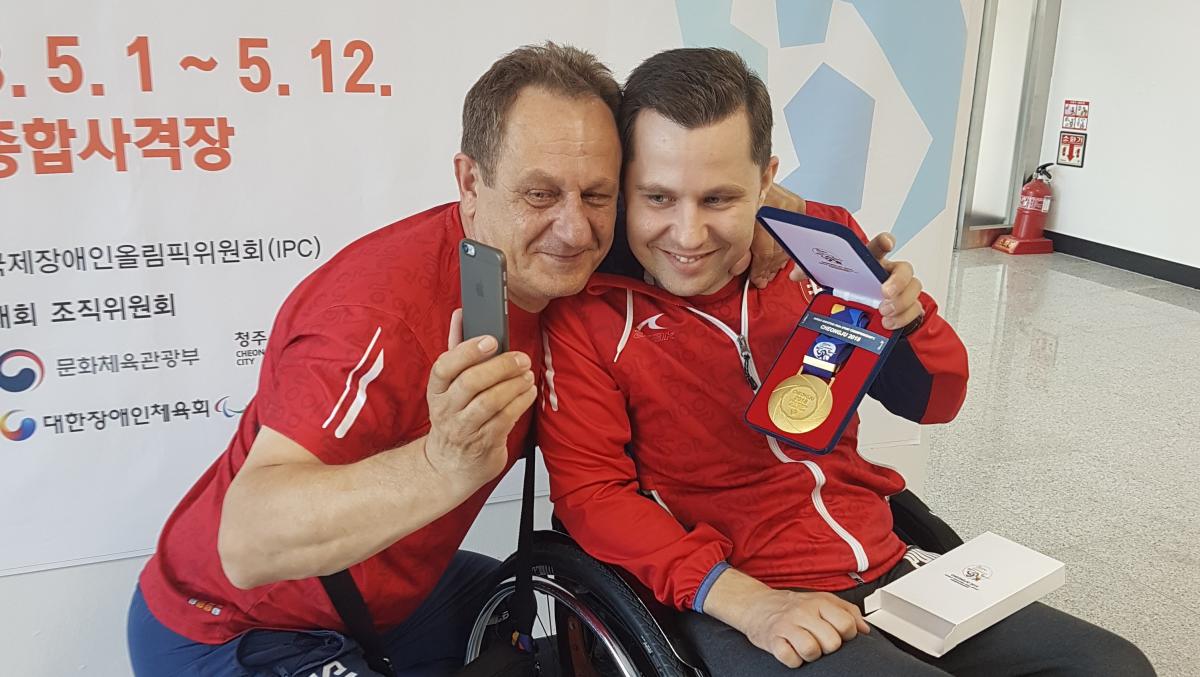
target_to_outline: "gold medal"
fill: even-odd
[[[768,412],[772,423],[782,431],[794,434],[804,433],[813,430],[822,424],[831,412],[832,406],[832,393],[828,383],[817,376],[810,374],[798,374],[784,380],[775,387],[770,396],[768,403]]]

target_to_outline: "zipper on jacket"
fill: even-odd
[[[687,310],[703,318],[712,324],[729,338],[738,352],[741,362],[744,378],[754,393],[761,387],[748,339],[749,331],[749,318],[748,307],[749,281],[748,277],[743,287],[741,302],[741,334],[736,333],[721,320],[705,312],[690,306],[684,306]]]
[[[744,335],[739,335],[736,339],[742,361],[743,375],[753,391],[757,392],[760,386],[752,373],[753,365],[753,357],[749,346],[748,341]]]

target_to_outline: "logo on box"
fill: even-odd
[[[993,572],[989,567],[982,565],[971,565],[964,569],[963,574],[967,579],[977,582],[977,583],[992,576]]]

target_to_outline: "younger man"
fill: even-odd
[[[811,300],[811,289],[780,276],[761,290],[728,270],[750,247],[757,211],[772,183],[779,160],[770,154],[771,106],[766,87],[733,52],[714,49],[680,49],[656,54],[629,77],[618,121],[625,154],[623,185],[628,245],[642,270],[636,277],[597,274],[571,303],[552,303],[545,315],[545,374],[539,430],[557,513],[577,541],[595,557],[630,571],[663,602],[685,610],[685,626],[713,675],[782,675],[806,662],[806,675],[880,674],[885,675],[1010,674],[1152,675],[1152,669],[1135,647],[1112,634],[1037,603],[936,660],[870,629],[861,616],[860,603],[872,590],[912,570],[923,553],[910,553],[893,531],[887,497],[904,489],[903,477],[862,457],[857,450],[857,416],[829,455],[784,454],[775,441],[751,430],[741,418],[765,371]],[[869,393],[894,413],[924,424],[951,421],[966,395],[966,349],[905,264],[882,261],[892,241],[884,234],[870,243],[891,275],[883,287],[885,324],[904,333]],[[807,202],[807,214],[844,224],[866,239],[845,209]]]

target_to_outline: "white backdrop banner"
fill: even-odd
[[[5,0],[0,5],[0,448],[0,575],[147,553],[171,507],[227,444],[239,412],[253,395],[262,350],[279,303],[299,280],[348,242],[395,219],[455,198],[450,158],[457,149],[462,96],[495,58],[518,45],[550,39],[592,50],[622,78],[643,58],[664,48],[713,44],[739,50],[770,84],[778,120],[774,138],[784,183],[811,198],[850,206],[869,233],[894,230],[929,288],[944,291],[959,181],[981,1],[924,2],[919,13],[882,0],[851,2],[664,1],[475,3],[459,2],[244,3],[240,2]],[[893,446],[917,441],[916,427],[868,409],[864,445]],[[494,498],[515,495],[511,476]]]

